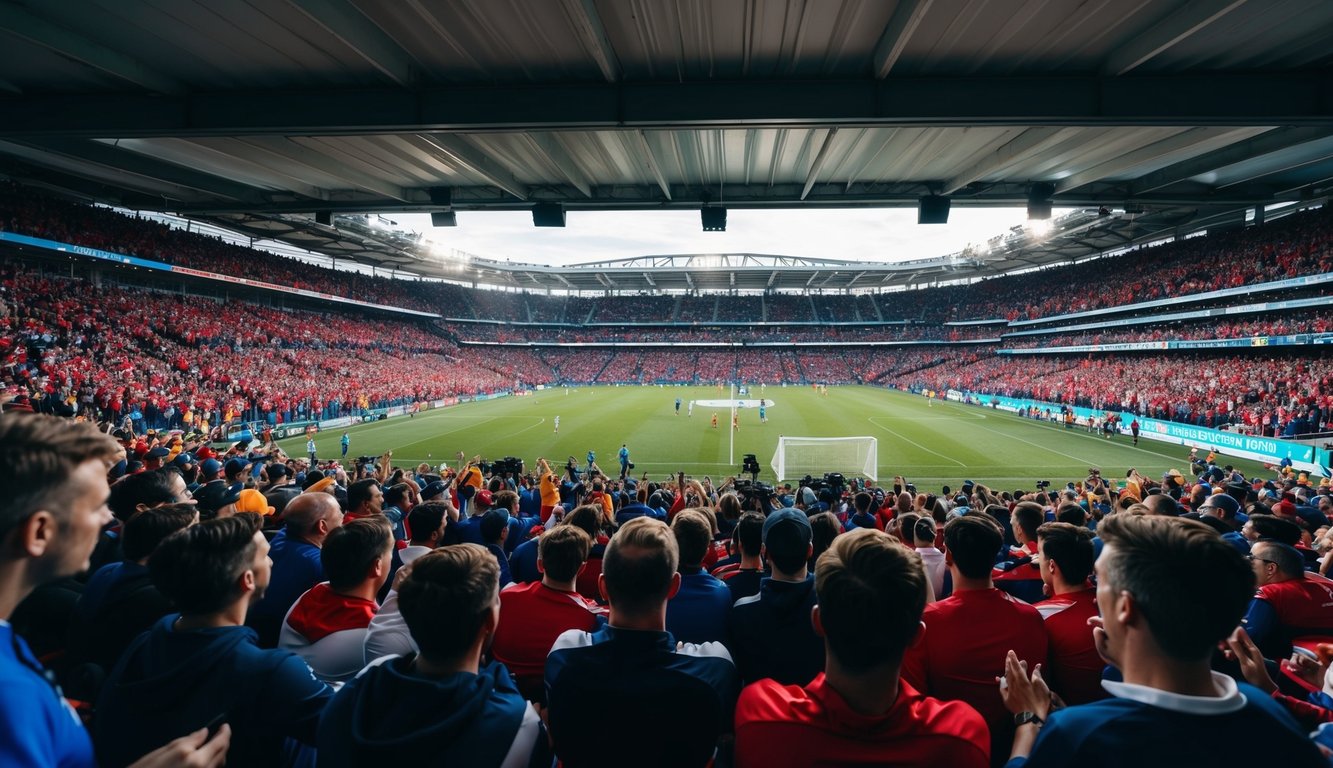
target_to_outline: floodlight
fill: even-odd
[[[1027,203],[1027,216],[1029,220],[1046,220],[1050,218],[1052,213],[1052,197],[1055,191],[1054,184],[1047,182],[1037,182],[1030,185]]]
[[[714,207],[706,206],[701,208],[701,216],[702,228],[704,232],[715,231],[726,231],[727,209],[719,207]]]
[[[930,195],[919,198],[918,217],[918,224],[947,224],[950,210],[951,200],[948,196]]]
[[[558,203],[539,203],[532,208],[533,224],[537,227],[565,227],[566,215],[563,205]]]
[[[457,226],[457,220],[455,211],[436,211],[431,213],[431,223],[433,227],[453,227]]]
[[[316,224],[326,226],[331,226],[331,212],[327,211],[317,211],[315,214],[315,220]]]

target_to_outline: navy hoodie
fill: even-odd
[[[737,600],[732,610],[730,647],[743,683],[748,684],[764,678],[772,678],[785,685],[808,685],[824,668],[824,644],[822,638],[815,634],[811,620],[812,607],[817,603],[813,575],[802,582],[787,582],[766,578],[762,580],[759,594]]]
[[[440,678],[428,678],[413,672],[413,656],[387,657],[365,669],[338,692],[321,719],[318,732],[318,766],[322,767],[389,765],[433,765],[504,766],[550,765],[551,759],[541,721],[516,688],[505,666],[499,663],[481,664],[478,674],[458,673]]]
[[[105,684],[98,702],[93,741],[102,768],[123,766],[178,737],[194,731],[222,716],[233,731],[226,764],[234,766],[271,766],[287,764],[287,737],[312,745],[321,712],[334,693],[330,687],[315,678],[303,660],[288,651],[259,649],[254,630],[241,626],[175,631],[173,624],[180,614],[168,614],[129,647]]]

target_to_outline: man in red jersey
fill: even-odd
[[[946,561],[953,579],[954,591],[950,598],[928,605],[922,618],[927,628],[925,642],[911,648],[904,657],[902,677],[917,690],[944,700],[958,699],[974,706],[986,719],[991,735],[991,752],[1001,763],[1009,751],[1014,729],[1013,722],[995,686],[995,678],[1003,674],[1007,650],[1012,649],[1031,666],[1046,660],[1049,646],[1041,617],[1037,609],[994,588],[991,579],[992,563],[1004,540],[999,524],[985,513],[970,513],[949,521],[945,527]]]
[[[1258,587],[1242,624],[1266,658],[1277,660],[1291,655],[1291,640],[1302,635],[1333,635],[1333,582],[1314,574],[1307,574],[1304,569],[1304,559],[1294,547],[1278,542],[1261,539],[1252,546],[1249,556]]]
[[[1091,530],[1067,523],[1055,522],[1042,525],[1036,530],[1041,552],[1040,572],[1050,598],[1034,605],[1044,618],[1049,647],[1049,663],[1046,669],[1047,684],[1069,704],[1078,704],[1108,697],[1100,683],[1105,663],[1097,652],[1088,619],[1098,615],[1095,589],[1087,582],[1095,561]]]
[[[493,640],[492,655],[511,671],[521,692],[530,700],[545,701],[543,679],[546,659],[556,638],[568,629],[591,631],[606,610],[575,592],[575,580],[584,566],[592,541],[584,531],[572,525],[559,525],[543,533],[538,542],[537,568],[542,574],[541,581],[518,585],[500,592],[501,618]]]
[[[860,529],[838,537],[819,559],[816,580],[818,604],[811,613],[815,631],[824,638],[826,653],[825,671],[804,687],[763,680],[744,689],[736,708],[735,757],[737,766],[840,764],[944,765],[983,768],[989,764],[989,737],[984,719],[963,702],[943,702],[923,695],[899,676],[904,650],[920,641],[925,631],[920,619],[926,602],[926,580],[919,556],[876,529]]]
[[[1034,603],[1043,598],[1042,578],[1036,556],[1038,552],[1037,529],[1045,520],[1044,510],[1039,504],[1032,502],[1019,502],[1013,510],[1010,519],[1014,538],[1020,547],[1011,551],[1009,560],[996,568],[993,576],[996,587],[1026,602]]]

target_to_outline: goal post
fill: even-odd
[[[877,481],[877,438],[866,436],[827,438],[781,436],[771,463],[779,481],[811,475],[817,476],[832,472],[853,473]]]

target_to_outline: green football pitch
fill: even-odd
[[[760,424],[756,408],[741,408],[732,447],[728,407],[696,404],[692,416],[687,415],[689,401],[727,401],[730,393],[715,387],[560,387],[526,395],[464,404],[349,428],[352,443],[347,460],[392,450],[395,467],[455,460],[459,451],[493,460],[514,455],[533,468],[539,455],[558,468],[572,455],[582,464],[589,449],[596,453],[599,466],[612,475],[618,473],[617,451],[626,443],[637,474],[659,479],[677,471],[716,479],[739,473],[742,455],[753,452],[764,470],[759,479],[774,480],[771,462],[779,436],[823,437],[870,436],[877,438],[879,480],[884,485],[900,474],[923,489],[945,484],[957,487],[965,478],[997,488],[1030,488],[1041,479],[1059,486],[1086,476],[1089,467],[1098,467],[1108,479],[1122,478],[1130,467],[1154,478],[1175,467],[1188,475],[1187,448],[1143,439],[1137,448],[1126,434],[1108,438],[1025,419],[993,409],[926,399],[906,393],[864,386],[830,387],[826,396],[806,387],[751,388],[748,397],[768,400],[767,423]],[[338,458],[341,429],[332,429],[316,436],[319,459]],[[290,456],[305,456],[304,436],[280,441]],[[1225,458],[1248,476],[1262,473],[1259,463]],[[829,466],[825,470],[854,476],[854,468]],[[677,396],[684,401],[678,416],[673,405]],[[718,414],[718,428],[711,427],[712,414]]]

